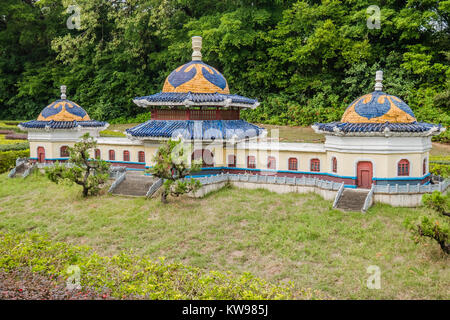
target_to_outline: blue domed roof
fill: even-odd
[[[170,73],[164,84],[162,92],[195,93],[217,93],[228,94],[230,93],[226,79],[222,74],[213,67],[201,61],[192,61],[179,67]]]
[[[342,117],[341,122],[346,123],[382,123],[386,122],[395,123],[408,123],[417,122],[414,114],[410,107],[403,101],[397,97],[381,91],[375,91],[357,99],[350,104]]]
[[[87,121],[91,119],[85,110],[77,104],[71,101],[65,99],[61,99],[53,102],[42,110],[42,111],[36,120],[43,121],[52,121],[50,120],[59,121]]]

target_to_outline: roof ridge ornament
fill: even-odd
[[[63,84],[60,88],[61,92],[61,99],[64,100],[68,97],[66,95],[66,91],[67,87],[64,85]]]
[[[383,87],[382,80],[383,82],[383,71],[379,70],[377,72],[376,70],[375,85],[375,91],[382,91]]]
[[[193,36],[192,39],[192,47],[193,51],[192,56],[192,61],[201,61],[202,59],[201,48],[202,50],[202,37],[200,36]]]

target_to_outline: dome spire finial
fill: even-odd
[[[377,72],[376,70],[375,85],[375,91],[382,91],[383,87],[382,80],[383,82],[383,71],[379,70]]]
[[[192,50],[193,48],[192,59],[194,61],[201,61],[202,59],[201,48],[202,50],[202,37],[200,36],[193,36],[192,39]]]
[[[64,85],[63,85],[60,87],[61,91],[61,99],[64,99],[62,100],[66,99],[67,95],[66,97],[66,88],[68,88]]]

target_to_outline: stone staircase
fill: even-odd
[[[337,203],[336,208],[340,209],[344,211],[362,211],[366,198],[370,190],[358,190],[344,189],[342,194]]]
[[[154,177],[143,175],[131,174],[127,174],[125,178],[111,193],[117,195],[132,196],[141,197],[146,195],[151,185],[156,181]]]

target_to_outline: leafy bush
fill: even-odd
[[[27,134],[15,133],[10,133],[6,135],[5,134],[5,139],[14,140],[27,140],[28,135]]]
[[[434,156],[430,158],[429,170],[432,174],[437,175],[439,175],[445,178],[446,178],[450,177],[450,157],[448,156]]]
[[[450,227],[448,223],[449,222],[441,221],[424,216],[421,217],[419,222],[413,230],[418,236],[423,237],[427,237],[435,240],[439,244],[441,248],[446,254],[450,254]],[[420,241],[420,237],[416,237],[416,242]]]
[[[29,142],[22,142],[20,143],[10,144],[0,145],[0,152],[3,151],[18,150],[22,150],[29,149]]]
[[[447,197],[449,196],[443,195],[440,191],[436,190],[431,194],[424,194],[422,198],[422,203],[426,206],[436,211],[441,214],[447,213],[446,212],[449,198]]]
[[[11,169],[15,166],[15,162],[17,158],[29,157],[29,149],[25,149],[27,150],[16,150],[4,151],[0,152],[0,173],[6,172],[7,171]]]
[[[87,247],[75,246],[59,242],[53,242],[41,235],[28,233],[22,234],[4,233],[0,232],[0,270],[8,271],[23,267],[31,267],[34,272],[40,272],[52,275],[67,277],[66,269],[73,264],[80,268],[80,285],[100,290],[109,289],[113,296],[134,295],[149,299],[286,299],[295,298],[312,299],[321,297],[319,293],[308,290],[294,291],[293,287],[285,287],[272,285],[247,273],[240,276],[234,276],[230,273],[223,273],[212,271],[206,273],[197,268],[190,267],[177,263],[164,263],[164,257],[155,262],[148,257],[139,257],[132,254],[123,252],[111,257],[100,256]]]

